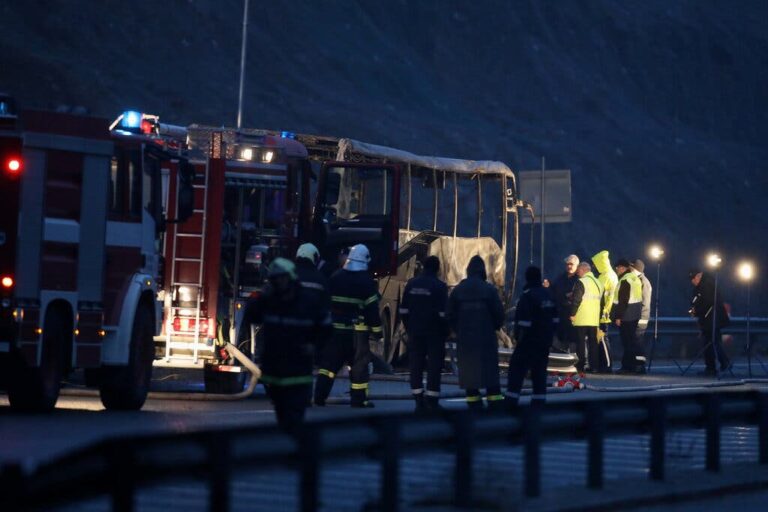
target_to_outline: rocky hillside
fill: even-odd
[[[573,251],[585,257],[607,247],[614,255],[639,256],[652,239],[667,246],[662,312],[675,316],[686,312],[687,268],[701,263],[705,250],[719,248],[729,263],[750,256],[768,271],[766,224],[768,112],[768,5],[765,1],[647,0],[558,2],[429,0],[251,2],[245,117],[248,126],[348,136],[423,153],[505,161],[516,169],[537,168],[543,155],[551,167],[573,170],[573,223],[548,227],[547,269],[559,268],[561,257]],[[235,124],[242,7],[241,0],[29,1],[0,4],[0,89],[13,93],[25,107],[83,106],[95,114],[111,117],[127,107],[158,113],[168,122]],[[742,291],[727,267],[727,289],[737,314],[743,313]],[[759,312],[768,314],[768,293],[765,285],[755,286]]]

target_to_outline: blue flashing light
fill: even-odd
[[[123,113],[123,118],[121,123],[123,127],[130,128],[140,128],[141,125],[142,115],[141,113],[134,111],[127,111]]]
[[[288,131],[282,131],[281,134],[281,138],[296,139],[296,137],[295,133]]]

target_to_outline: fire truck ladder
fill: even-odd
[[[193,209],[193,213],[202,214],[201,233],[181,233],[177,225],[174,234],[171,275],[171,290],[176,290],[183,285],[197,290],[196,299],[194,336],[192,344],[192,356],[183,359],[191,361],[193,365],[198,365],[199,359],[201,305],[203,286],[206,222],[207,222],[208,178],[209,173],[206,169],[203,184],[193,184],[193,189],[203,189],[203,209]],[[199,258],[181,257],[177,256],[178,238],[200,238],[200,251]],[[199,267],[197,283],[193,283],[176,281],[176,265],[183,262],[196,263]],[[166,363],[172,359],[172,348],[189,349],[189,343],[174,343],[171,338],[171,328],[166,325],[166,334],[165,357]],[[170,309],[169,319],[175,318],[175,313],[188,307],[174,306],[172,299]]]

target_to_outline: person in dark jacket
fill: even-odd
[[[552,282],[550,289],[556,302],[559,320],[556,333],[558,340],[558,348],[565,350],[576,350],[578,341],[575,329],[570,319],[571,314],[572,294],[575,285],[579,278],[576,273],[577,268],[580,262],[579,257],[573,254],[564,259],[565,267],[565,271]]]
[[[531,405],[541,405],[546,401],[547,369],[548,358],[556,326],[559,320],[554,299],[550,291],[542,286],[541,270],[531,265],[525,272],[526,283],[521,297],[518,301],[516,308],[514,333],[517,344],[509,363],[507,396],[510,406],[515,407],[518,403],[525,374],[530,370],[533,389]]]
[[[369,365],[371,358],[369,343],[369,335],[381,336],[382,328],[379,312],[379,304],[380,300],[377,283],[368,272],[369,252],[365,245],[359,244],[351,248],[344,268],[335,272],[330,281],[331,310],[334,332],[333,337],[326,345],[320,357],[320,366],[315,386],[314,403],[319,406],[324,406],[327,398],[331,391],[336,375],[346,361],[350,365],[350,406],[355,407],[373,407],[372,403],[368,401]]]
[[[274,406],[278,424],[286,432],[295,434],[303,420],[306,408],[310,401],[312,386],[312,371],[315,343],[330,336],[332,330],[330,313],[325,303],[299,285],[294,263],[282,258],[277,258],[269,265],[268,276],[269,283],[263,291],[246,305],[242,325],[261,324],[264,342],[261,364],[262,375],[261,379]]]
[[[638,276],[631,271],[630,264],[626,259],[620,259],[616,265],[616,271],[619,277],[617,292],[614,296],[614,306],[610,312],[618,328],[623,347],[622,366],[619,373],[645,373],[645,363],[644,348],[637,338],[637,330],[643,307],[642,282]]]
[[[728,371],[731,367],[730,362],[722,347],[722,338],[721,329],[729,324],[729,319],[719,288],[715,298],[715,282],[713,276],[698,269],[694,269],[688,274],[694,287],[691,312],[697,319],[701,333],[706,368],[704,374],[708,376],[717,376],[717,365],[719,361],[721,371]],[[712,314],[716,311],[716,315]]]
[[[504,319],[503,307],[497,289],[486,281],[487,277],[484,261],[477,255],[471,258],[467,268],[467,277],[454,288],[448,299],[448,316],[450,324],[456,335],[459,382],[460,387],[466,391],[467,403],[471,409],[482,409],[483,405],[480,390],[485,389],[489,408],[503,408],[504,397],[501,393],[498,363],[498,346],[496,331],[502,327]]]
[[[300,246],[297,252],[295,261],[298,278],[300,285],[316,295],[330,304],[329,285],[329,280],[318,268],[318,264],[320,260],[320,255],[318,249],[312,243],[305,243]]]
[[[441,263],[436,256],[430,256],[424,261],[422,274],[407,281],[399,311],[408,336],[408,347],[411,391],[415,400],[417,412],[439,409],[439,402],[441,375],[445,357],[445,342],[448,332],[445,312],[448,294],[446,284],[438,278]],[[423,385],[423,373],[426,367],[427,373],[426,393]]]

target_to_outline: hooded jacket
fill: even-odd
[[[499,386],[498,349],[496,331],[502,327],[504,319],[504,311],[498,292],[495,287],[486,281],[487,276],[483,259],[475,255],[470,261],[467,268],[467,278],[463,280],[455,287],[448,300],[448,316],[450,324],[456,334],[459,375],[459,385],[465,389],[485,389]]]
[[[601,319],[601,324],[610,323],[611,313],[618,285],[618,277],[611,265],[609,257],[609,251],[605,250],[599,252],[592,257],[592,261],[599,273],[598,282],[602,285],[604,292]]]

